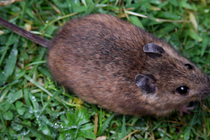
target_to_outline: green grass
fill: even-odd
[[[0,38],[0,139],[22,139],[26,140],[35,139],[75,139],[79,140],[88,139],[94,139],[98,137],[104,136],[108,139],[128,139],[132,140],[141,139],[149,140],[158,139],[170,140],[175,139],[210,139],[210,131],[209,98],[204,101],[189,115],[185,114],[181,119],[177,112],[162,118],[156,118],[151,116],[137,117],[118,115],[88,103],[80,101],[76,95],[70,92],[56,82],[52,77],[46,65],[46,60],[47,50],[44,48],[18,35],[7,29],[0,26],[0,31],[4,31]],[[188,0],[181,0],[177,1],[173,0],[164,1],[158,0],[124,0],[120,0],[63,0],[28,0],[19,2],[0,8],[0,16],[23,28],[27,25],[31,26],[33,33],[41,35],[46,38],[51,39],[58,29],[68,21],[74,18],[81,17],[93,13],[105,13],[117,16],[127,21],[148,31],[158,37],[164,39],[175,47],[176,49],[193,62],[206,73],[210,73],[209,62],[210,64],[210,7],[210,0],[196,1]]]

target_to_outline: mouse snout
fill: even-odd
[[[207,75],[205,75],[205,83],[206,81],[209,85],[210,88],[210,77]]]
[[[205,98],[210,95],[210,84],[209,87],[203,87],[205,88],[201,89],[200,94],[201,98]]]

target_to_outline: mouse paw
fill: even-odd
[[[184,113],[190,114],[190,110],[193,110],[195,107],[194,106],[190,107],[188,107],[189,103],[185,104],[184,104],[179,107],[178,110],[180,114],[180,118],[181,117],[183,116],[183,112]]]

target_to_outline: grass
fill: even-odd
[[[181,118],[177,112],[162,118],[158,118],[151,116],[137,117],[118,115],[91,104],[81,101],[75,94],[68,91],[53,79],[46,65],[46,49],[24,38],[1,26],[0,31],[4,32],[0,36],[0,139],[19,139],[29,140],[32,139],[73,139],[78,140],[99,138],[114,139],[128,139],[132,140],[141,139],[147,140],[162,139],[166,140],[179,139],[187,140],[190,139],[210,139],[210,131],[209,98],[203,101],[192,113]],[[122,0],[91,0],[38,0],[29,0],[14,3],[6,6],[0,7],[0,16],[23,28],[27,28],[37,34],[43,36],[48,39],[51,39],[58,29],[71,19],[84,16],[93,13],[105,13],[117,16],[125,20],[150,32],[159,38],[163,38],[168,42],[173,45],[176,49],[193,62],[206,73],[210,73],[209,65],[210,61],[209,41],[210,35],[210,0],[205,0],[201,1],[183,0],[176,1],[172,0],[165,1],[161,0]]]

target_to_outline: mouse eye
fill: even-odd
[[[189,89],[187,86],[181,86],[176,89],[176,90],[179,94],[183,95],[188,93]]]
[[[185,66],[189,69],[193,69],[193,66],[189,64],[185,64]]]

